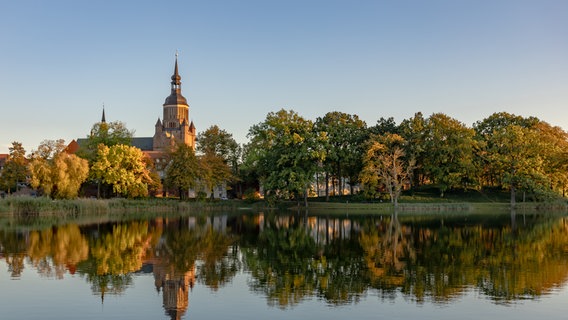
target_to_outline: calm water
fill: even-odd
[[[540,214],[490,215],[466,214],[351,216],[267,213],[263,214],[235,214],[93,223],[68,222],[56,225],[43,221],[0,220],[0,319],[340,319],[536,319],[565,319],[568,312],[568,218],[562,215]]]

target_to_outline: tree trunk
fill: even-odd
[[[511,194],[511,200],[510,198],[511,203],[511,207],[514,208],[516,204],[516,191],[514,186],[512,184],[510,188]]]
[[[327,171],[325,174],[325,192],[326,202],[329,202],[329,174]]]

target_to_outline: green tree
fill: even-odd
[[[109,123],[105,122],[99,122],[94,124],[90,132],[84,145],[82,145],[78,152],[78,155],[88,160],[91,164],[95,162],[98,152],[98,146],[102,144],[108,147],[116,145],[125,145],[130,146],[132,138],[134,135],[134,131],[128,129],[124,123],[119,121]]]
[[[540,121],[534,127],[540,137],[540,140],[543,146],[539,153],[544,156],[544,163],[543,168],[547,176],[551,183],[551,190],[560,194],[565,197],[568,186],[568,133],[561,128],[556,126],[552,126],[544,121]]]
[[[233,180],[234,176],[232,172],[230,167],[224,162],[223,158],[215,154],[206,153],[208,154],[201,155],[198,159],[199,167],[200,175],[199,173],[200,180],[200,184],[210,192],[211,198],[214,198],[214,190],[215,186],[221,186],[226,184]]]
[[[237,142],[233,138],[231,134],[215,125],[213,125],[198,135],[196,141],[196,151],[201,154],[214,154],[222,158],[224,162],[228,164],[232,167],[235,167],[240,156],[240,148]]]
[[[204,187],[207,188],[213,198],[213,188],[218,185],[225,185],[235,180],[238,174],[241,149],[229,133],[215,125],[209,128],[197,136],[197,144],[196,151],[201,155],[198,157],[201,171],[201,181]]]
[[[423,165],[424,171],[435,185],[437,185],[443,197],[446,190],[460,186],[466,188],[470,182],[471,177],[475,175],[475,170],[473,159],[475,142],[474,137],[475,131],[467,127],[459,121],[441,113],[430,115],[426,122],[426,130],[424,146],[426,151],[423,158]]]
[[[398,207],[398,200],[405,183],[409,183],[410,177],[415,164],[415,160],[411,158],[405,158],[404,146],[405,142],[403,138],[396,134],[387,134],[383,135],[372,135],[368,142],[367,152],[364,157],[364,167],[361,174],[361,180],[367,187],[373,190],[381,183],[388,192],[395,207]]]
[[[9,155],[4,167],[0,174],[0,189],[10,193],[18,190],[18,184],[26,182],[28,174],[27,161],[25,154],[25,150],[20,142],[12,142],[12,145],[9,149]]]
[[[68,154],[63,150],[65,145],[63,140],[45,140],[40,145],[37,151],[33,153],[33,157],[30,163],[29,167],[31,175],[30,182],[32,187],[36,189],[39,188],[47,195],[54,199],[67,199],[76,198],[81,185],[88,178],[89,168],[87,160],[80,158],[76,155]]]
[[[293,111],[282,110],[275,113],[270,112],[264,121],[251,127],[248,135],[251,139],[251,144],[248,155],[251,161],[258,172],[268,196],[275,196],[281,198],[298,198],[303,194],[305,203],[307,207],[307,193],[317,169],[317,164],[325,158],[325,153],[321,149],[325,136],[314,132],[312,122],[305,119]]]
[[[335,111],[337,112],[329,112],[323,117],[317,119],[315,123],[315,130],[328,138],[324,142],[326,152],[326,156],[323,165],[326,172],[326,198],[329,194],[328,189],[328,174],[332,174],[338,181],[339,194],[343,195],[344,186],[342,184],[343,178],[349,178],[351,195],[353,192],[353,185],[357,183],[359,174],[362,168],[363,149],[363,144],[368,136],[365,122],[360,120],[358,116],[344,113]]]
[[[497,112],[482,120],[476,122],[473,126],[476,133],[475,139],[477,140],[478,144],[476,151],[475,164],[479,171],[479,182],[480,186],[501,187],[502,185],[504,172],[502,168],[491,162],[492,153],[500,153],[499,146],[494,144],[496,141],[492,139],[494,134],[498,132],[503,132],[508,127],[512,125],[518,126],[524,128],[532,128],[541,121],[534,117],[526,118],[505,112]]]
[[[399,127],[399,131],[404,140],[408,142],[405,146],[405,152],[408,157],[413,157],[416,161],[416,166],[413,173],[413,182],[412,184],[417,186],[425,183],[426,175],[425,177],[423,165],[426,154],[426,121],[421,112],[417,112],[413,117],[402,121]]]
[[[95,179],[99,179],[104,183],[111,185],[114,193],[130,198],[139,197],[144,197],[148,195],[148,184],[152,183],[150,172],[144,160],[145,157],[141,150],[135,147],[120,144],[109,147],[100,143],[97,155],[97,161],[92,165],[91,170]]]
[[[169,162],[166,168],[164,184],[168,187],[177,189],[180,195],[180,199],[184,199],[187,195],[190,188],[195,188],[200,177],[199,164],[194,152],[190,146],[183,144],[177,144],[173,150],[169,153]]]
[[[514,206],[516,201],[516,191],[520,189],[532,191],[538,191],[547,189],[550,185],[550,181],[544,173],[544,160],[541,154],[543,147],[540,136],[535,130],[517,125],[512,124],[498,130],[494,130],[488,143],[492,148],[488,150],[488,156],[491,164],[498,172],[502,172],[501,181],[502,186],[509,188],[511,199],[511,205]]]

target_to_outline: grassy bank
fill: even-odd
[[[47,217],[51,216],[66,217],[97,216],[113,214],[145,214],[152,215],[170,213],[196,213],[216,211],[230,212],[244,209],[256,211],[277,209],[305,210],[302,202],[298,208],[298,203],[290,201],[278,202],[270,206],[266,201],[248,202],[239,200],[215,201],[181,201],[173,199],[138,199],[134,200],[122,199],[87,199],[83,198],[72,200],[52,200],[48,198],[20,197],[8,197],[0,200],[0,215],[23,217]],[[470,201],[466,198],[444,199],[414,195],[403,200],[399,204],[398,211],[411,213],[460,212],[476,212],[495,213],[510,212],[510,206],[509,202],[487,201]],[[389,202],[358,202],[352,197],[334,197],[328,203],[322,198],[314,198],[309,200],[308,209],[310,213],[323,213],[350,214],[389,213],[393,212],[393,205]],[[541,211],[568,212],[568,206],[566,201],[556,201],[554,202],[527,202],[517,203],[516,210],[521,211]]]
[[[30,217],[55,215],[60,216],[65,216],[100,215],[122,213],[131,213],[150,212],[155,213],[180,212],[220,210],[235,210],[237,203],[230,201],[209,201],[199,202],[195,201],[191,202],[171,199],[138,199],[134,200],[124,199],[90,199],[82,198],[71,200],[53,200],[43,197],[23,197],[8,197],[4,199],[0,199],[0,214]]]

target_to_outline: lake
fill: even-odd
[[[193,216],[161,216],[151,219],[113,219],[98,217],[86,221],[0,218],[0,319],[8,319],[396,319],[565,319],[568,311],[568,218],[563,214],[514,212],[510,214],[457,213],[370,215],[311,214],[288,212],[236,213],[222,214],[197,214]]]

